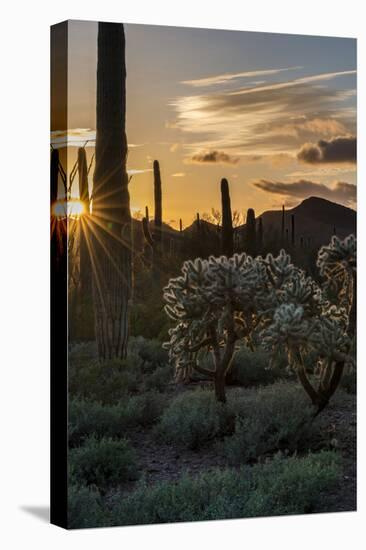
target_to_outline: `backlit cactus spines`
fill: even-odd
[[[318,253],[317,265],[324,280],[324,287],[331,301],[335,301],[347,310],[349,319],[348,324],[348,335],[353,336],[356,329],[356,256],[357,242],[354,235],[350,235],[343,240],[334,235],[329,245],[321,247]]]
[[[346,308],[332,305],[322,287],[292,263],[289,255],[282,249],[277,257],[270,254],[253,258],[244,253],[231,256],[211,257],[207,260],[198,259],[184,263],[181,276],[170,280],[168,286],[164,289],[165,311],[176,324],[169,332],[170,340],[165,345],[175,366],[178,379],[188,379],[193,368],[213,380],[217,399],[225,402],[225,379],[230,368],[238,339],[251,346],[258,341],[271,353],[274,360],[285,351],[290,365],[315,407],[314,414],[318,414],[327,404],[339,385],[345,364],[353,363],[349,354],[350,340],[347,328],[348,318]],[[355,251],[355,238],[351,236],[343,242],[332,240],[330,247],[323,247],[319,262],[323,271],[346,258],[349,269],[353,272],[352,256]],[[309,376],[305,365],[311,361],[320,368],[318,378]],[[212,354],[214,369],[207,369],[201,359],[208,353]]]
[[[231,205],[228,180],[222,178],[221,183],[221,193],[222,215],[221,247],[222,254],[226,256],[231,257],[233,254],[234,245],[233,244],[233,231],[232,218]]]

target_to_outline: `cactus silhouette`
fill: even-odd
[[[295,216],[293,213],[291,216],[291,244],[294,248],[295,244]]]
[[[248,254],[254,257],[256,254],[256,226],[255,213],[253,209],[249,208],[247,212],[246,223],[245,249]]]
[[[52,149],[51,154],[51,170],[50,174],[51,178],[51,205],[57,200],[58,192],[58,182],[59,160],[59,151],[56,149]]]
[[[82,147],[78,149],[78,163],[79,195],[81,201],[83,205],[84,211],[80,221],[81,221],[80,242],[80,288],[81,292],[88,291],[91,287],[91,265],[90,256],[86,239],[87,223],[84,219],[84,216],[88,216],[90,212],[90,203],[88,183],[88,169],[85,148]]]
[[[232,218],[231,205],[228,181],[225,178],[221,180],[221,192],[222,214],[222,220],[221,243],[221,251],[224,256],[231,257],[233,254],[234,249],[233,240],[233,233]]]
[[[128,185],[129,181],[126,166],[128,148],[125,128],[126,112],[126,75],[124,26],[118,23],[98,23],[97,65],[96,143],[95,148],[95,168],[93,182],[93,237],[92,237],[96,268],[93,272],[93,291],[97,347],[100,360],[126,357],[129,331],[129,304],[132,286],[131,227],[130,203]]]
[[[260,217],[258,221],[257,243],[258,253],[261,253],[263,250],[263,243],[264,245],[263,236],[263,221],[261,217]]]
[[[282,210],[281,227],[281,244],[283,244],[285,240],[285,205],[282,205]]]
[[[154,160],[153,166],[154,180],[154,204],[155,208],[154,223],[154,238],[159,247],[162,242],[162,191],[160,170],[160,166],[158,160]]]

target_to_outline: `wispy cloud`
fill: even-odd
[[[308,180],[303,179],[290,183],[263,179],[252,183],[257,188],[268,193],[279,195],[283,197],[304,199],[311,196],[315,196],[323,198],[349,206],[354,207],[356,202],[356,186],[345,182],[335,182],[330,188],[326,185]]]
[[[325,73],[303,77],[283,82],[247,87],[231,91],[221,92],[217,91],[205,94],[181,96],[170,102],[176,112],[175,127],[192,136],[190,142],[186,140],[185,147],[189,158],[203,151],[224,151],[236,156],[244,156],[250,154],[260,156],[286,154],[296,159],[296,153],[303,144],[323,136],[328,139],[341,134],[353,134],[355,130],[354,88],[343,89],[338,86],[324,85],[334,79],[354,75],[356,71],[352,70]]]
[[[152,169],[128,169],[127,172],[131,176],[140,174],[148,172],[152,172]]]
[[[178,173],[174,173],[173,172],[172,177],[184,177],[186,174],[183,172],[176,172]]]
[[[307,143],[303,145],[297,155],[297,158],[301,161],[311,164],[326,163],[356,163],[357,147],[357,141],[355,136],[341,136],[328,140],[321,140],[316,143],[317,144]]]
[[[263,69],[251,71],[238,72],[234,73],[228,73],[195,79],[182,81],[180,82],[183,84],[195,87],[207,87],[220,84],[224,84],[230,81],[235,81],[239,79],[246,78],[255,78],[259,76],[270,76],[287,71],[301,69],[302,67],[295,66],[297,67],[280,68],[276,69]]]
[[[92,129],[88,128],[72,128],[74,129],[62,130],[56,130],[51,132],[51,143],[54,148],[71,147],[95,147],[96,135],[96,131]],[[129,143],[128,145],[129,149],[143,146],[145,144],[135,144]]]

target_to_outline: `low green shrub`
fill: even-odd
[[[215,438],[227,432],[230,426],[230,414],[224,405],[216,401],[212,391],[200,390],[187,391],[175,398],[164,411],[160,420],[156,428],[156,433],[159,438],[168,443],[174,444],[192,449],[196,449],[204,445]]]
[[[229,462],[233,464],[255,460],[260,456],[268,453],[272,453],[279,449],[286,449],[293,451],[303,446],[315,428],[312,422],[313,411],[302,389],[292,383],[284,382],[278,382],[270,386],[260,388],[256,391],[232,392],[229,405],[236,418],[234,434],[224,440],[221,447]]]
[[[110,520],[104,506],[103,500],[99,492],[96,488],[74,485],[69,485],[68,490],[68,527],[69,529],[101,527],[107,525]]]
[[[79,445],[82,440],[87,436],[94,434],[99,438],[104,436],[115,437],[123,437],[125,433],[139,426],[147,426],[156,422],[159,418],[163,410],[167,403],[166,398],[156,392],[151,391],[140,395],[134,396],[126,396],[118,403],[114,405],[104,405],[95,401],[71,399],[69,405],[69,442],[71,446]]]
[[[312,409],[301,388],[292,383],[281,381],[271,385],[255,389],[232,389],[228,394],[228,402],[224,405],[216,401],[212,391],[208,390],[189,390],[176,397],[164,411],[156,428],[157,435],[168,443],[192,449],[196,449],[208,443],[224,437],[224,441],[219,443],[219,449],[227,458],[233,464],[255,460],[258,456],[281,449],[295,450],[305,442],[314,428],[311,422]]]
[[[82,446],[69,451],[70,479],[73,484],[80,485],[96,485],[98,488],[103,489],[130,480],[138,479],[137,457],[134,449],[126,439],[114,440],[110,438],[103,438],[99,440],[94,436],[89,436],[84,442]]]
[[[69,355],[69,391],[72,396],[101,402],[105,404],[113,404],[119,401],[124,395],[153,389],[162,392],[172,379],[173,370],[168,361],[168,355],[158,340],[148,340],[142,337],[131,337],[129,345],[128,355],[125,360],[112,360],[101,363],[95,357],[95,346],[90,343],[73,345]]]
[[[138,389],[141,376],[140,372],[142,361],[137,355],[130,354],[126,360],[113,360],[103,363],[96,360],[70,360],[68,374],[69,391],[71,396],[93,400],[108,404],[116,403],[125,395],[129,393],[136,392]]]
[[[276,366],[269,368],[270,360],[270,355],[264,350],[260,348],[254,351],[243,347],[235,353],[231,369],[227,377],[227,384],[238,384],[247,387],[266,385],[274,383],[277,380],[285,377],[285,369],[282,367],[287,365]]]
[[[239,470],[216,470],[193,477],[185,476],[177,482],[161,482],[152,486],[143,483],[131,494],[121,499],[115,499],[110,508],[110,524],[119,525],[145,524],[186,521],[198,521],[275,515],[308,513],[313,510],[322,491],[330,490],[336,483],[340,475],[340,460],[334,452],[323,452],[301,458],[293,457],[285,459],[278,455],[269,463],[243,467]]]

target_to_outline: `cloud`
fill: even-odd
[[[128,169],[127,172],[130,176],[136,175],[148,172],[152,172],[152,169]]]
[[[183,172],[179,172],[172,174],[172,177],[184,177],[186,174]]]
[[[252,183],[255,187],[265,192],[291,198],[296,198],[303,199],[312,196],[316,196],[349,206],[355,206],[356,202],[356,186],[345,182],[336,182],[330,187],[322,183],[318,183],[303,179],[290,183],[262,179]]]
[[[234,73],[227,73],[213,76],[190,80],[181,81],[181,83],[187,85],[195,87],[203,87],[227,83],[225,82],[236,80],[242,78],[254,78],[258,76],[265,76],[274,75],[286,71],[300,69],[303,67],[287,67],[289,68],[271,69],[267,69],[251,71],[240,72]],[[264,83],[261,80],[260,83]]]
[[[191,158],[189,162],[196,163],[215,163],[236,164],[239,162],[239,158],[226,153],[222,151],[212,150],[214,151],[203,152],[194,154]]]
[[[297,155],[298,160],[311,164],[326,163],[356,163],[357,147],[357,141],[355,136],[345,136],[343,137],[338,137],[328,140],[321,140],[316,143],[318,144],[307,143],[303,145]]]
[[[355,99],[353,88],[344,89],[338,86],[322,84],[337,78],[354,75],[354,70],[312,75],[288,81],[248,87],[226,92],[215,91],[203,94],[182,96],[175,99],[170,104],[176,111],[175,127],[192,136],[190,140],[185,139],[185,148],[190,156],[201,150],[210,151],[230,150],[231,155],[239,156],[251,154],[259,156],[283,154],[291,155],[295,158],[298,150],[306,142],[312,142],[322,137],[329,139],[338,135],[354,134],[356,130]]]
[[[66,147],[95,147],[96,135],[96,130],[88,128],[72,128],[74,129],[62,130],[56,130],[51,132],[51,142],[52,146],[56,149]],[[145,144],[135,144],[129,143],[127,148],[135,148],[143,146]]]

